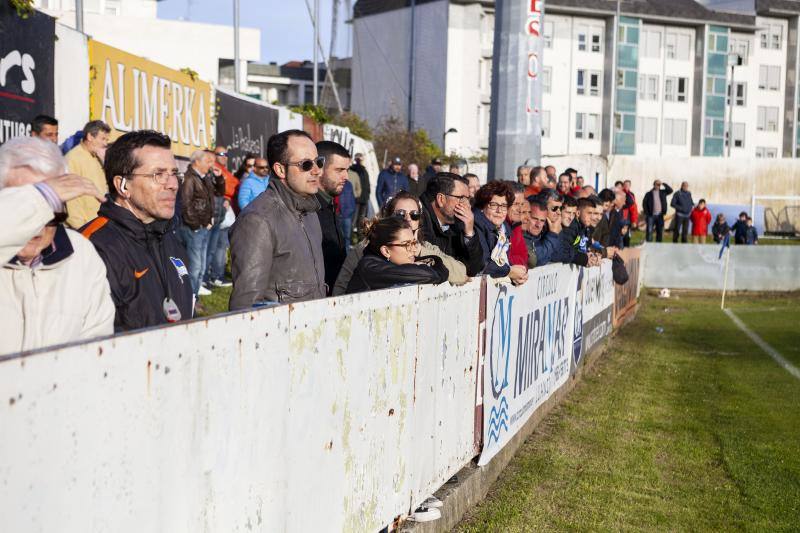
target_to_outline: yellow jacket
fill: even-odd
[[[108,194],[108,188],[101,160],[86,148],[82,142],[67,153],[66,159],[69,172],[88,178],[93,182],[101,193]],[[68,217],[66,222],[68,226],[77,230],[96,217],[100,204],[93,196],[82,196],[66,203]]]

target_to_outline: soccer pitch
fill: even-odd
[[[488,497],[457,527],[457,531],[622,530],[787,531],[800,529],[800,382],[763,351],[719,309],[719,295],[674,294],[671,299],[661,300],[643,292],[638,317],[610,341],[609,349],[586,374],[564,403],[543,420],[489,492]],[[800,368],[800,294],[773,296],[739,296],[727,299],[726,305],[752,330],[793,365]]]

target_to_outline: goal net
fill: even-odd
[[[776,196],[756,195],[752,197],[751,212],[757,217],[763,217],[762,220],[754,221],[763,227],[765,235],[787,236],[791,237],[800,236],[800,196]]]

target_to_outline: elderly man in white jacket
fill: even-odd
[[[90,242],[78,233],[63,226],[64,202],[85,195],[92,196],[102,201],[103,197],[88,179],[73,175],[65,175],[65,163],[57,145],[37,138],[19,137],[10,140],[0,148],[0,241],[0,319],[4,332],[0,337],[0,355],[19,352],[113,333],[115,307],[111,298],[105,265]]]

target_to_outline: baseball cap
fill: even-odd
[[[402,164],[401,158],[399,157],[395,157],[393,160],[393,164]]]
[[[437,158],[432,159],[431,164],[432,165],[442,165],[442,161],[437,157]]]

